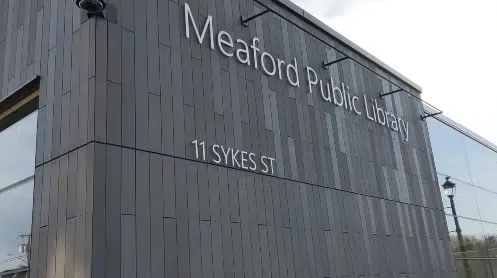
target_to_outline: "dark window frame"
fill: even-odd
[[[40,76],[37,76],[24,84],[6,97],[0,100],[0,132],[6,129],[20,120],[38,109],[39,101]]]

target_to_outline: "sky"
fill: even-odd
[[[34,174],[36,136],[37,112],[33,113],[0,133],[0,245],[0,272],[7,269],[13,269],[24,262],[21,260],[11,260],[20,255],[18,252],[18,245],[23,241],[17,237],[21,234],[30,233],[31,212],[33,200],[33,178],[20,185],[13,187],[7,187],[14,183],[30,176]],[[8,222],[8,226],[3,224]]]
[[[470,1],[454,0],[291,0],[355,43],[422,87],[422,98],[444,112],[447,116],[497,145],[497,0],[474,0]]]

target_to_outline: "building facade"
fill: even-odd
[[[445,211],[438,176],[452,174],[434,163],[438,162],[436,135],[430,139],[432,119],[424,120],[421,88],[291,3],[286,1],[206,0],[110,0],[102,16],[89,17],[70,0],[1,0],[0,5],[0,261],[0,270],[29,267],[30,277],[457,277],[461,257],[447,228],[454,221]],[[486,257],[477,257],[479,263],[490,267],[491,249],[486,241]],[[476,178],[452,177],[483,187]],[[463,215],[469,219],[486,220],[480,215]]]

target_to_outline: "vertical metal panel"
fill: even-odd
[[[47,273],[47,257],[48,251],[47,253],[48,237],[48,227],[44,227],[39,229],[39,233],[40,243],[38,251],[39,255],[38,262],[38,269],[37,269],[33,272],[37,274],[33,275],[36,277],[43,278],[48,278]]]
[[[49,211],[49,202],[51,182],[50,183],[51,179],[50,171],[51,169],[50,164],[46,164],[42,166],[43,170],[42,179],[43,179],[41,188],[40,189],[41,193],[40,194],[41,199],[40,210],[40,218],[39,227],[43,227],[48,225]]]
[[[112,144],[121,145],[122,139],[122,86],[113,82],[107,81],[106,83],[107,99],[112,100],[106,103],[106,137],[108,142]],[[97,122],[104,122],[103,118],[97,118]]]
[[[209,185],[210,203],[211,221],[212,243],[213,265],[214,277],[223,276],[223,255],[221,233],[221,210],[219,192],[219,185],[218,168],[212,165],[208,166]]]
[[[107,58],[108,56],[107,65],[107,80],[111,81],[118,84],[122,84],[121,80],[122,76],[122,42],[122,32],[127,32],[122,30],[120,25],[111,23],[108,23],[108,38],[107,36],[108,44],[108,50]],[[102,52],[102,49],[97,50]]]
[[[106,258],[105,271],[105,275],[113,276],[116,277],[121,276],[121,268],[120,264],[121,254],[121,231],[121,199],[117,197],[121,196],[121,188],[122,180],[121,169],[122,153],[119,147],[112,146],[107,147],[106,160],[106,172],[107,170],[105,188],[105,216],[106,220],[105,233],[105,254]]]
[[[70,92],[69,92],[62,96],[61,111],[61,122],[60,141],[61,139],[60,146],[60,154],[67,153],[67,152],[69,148],[70,138],[70,114],[71,96]]]
[[[85,262],[91,264],[91,272],[86,274],[91,275],[91,277],[105,277],[105,267],[107,260],[105,255],[106,233],[106,205],[105,207],[106,177],[107,173],[106,168],[106,146],[101,144],[94,144],[94,166],[92,206],[93,215],[92,220],[91,244],[78,245],[78,240],[81,241],[77,235],[76,252],[76,262],[85,261]],[[77,254],[83,252],[85,247],[91,249],[91,260],[90,262],[86,262],[86,255],[82,256]],[[85,265],[76,264],[76,276],[85,275]],[[85,228],[79,237],[88,237],[88,235]],[[76,218],[83,223],[87,219],[82,219]],[[77,234],[78,232],[78,225],[77,227]]]
[[[121,3],[120,10],[116,11],[119,13],[120,11],[120,16],[121,24],[122,28],[127,30],[130,31],[134,31],[134,19],[135,13],[133,4],[133,0],[121,0]]]
[[[159,37],[158,6],[158,0],[146,0],[147,12],[146,21],[147,55],[148,61],[147,65],[148,89],[148,93],[159,95],[160,91],[159,74]]]
[[[162,182],[163,190],[163,196],[164,212],[163,216],[172,218],[176,217],[176,202],[175,204],[176,196],[175,192],[176,190],[176,175],[174,159],[167,157],[163,157],[163,173],[162,171],[163,177],[163,184]]]
[[[180,156],[185,155],[184,130],[184,122],[183,99],[183,78],[181,74],[183,67],[183,63],[181,53],[181,47],[180,39],[181,35],[179,26],[181,26],[180,16],[181,6],[170,3],[169,8],[169,16],[171,25],[170,34],[172,39],[171,42],[171,64],[178,66],[177,70],[172,71],[172,84],[171,88],[173,97],[173,115],[174,123],[173,121],[174,131],[174,154]]]
[[[150,157],[150,216],[151,226],[150,230],[151,252],[151,277],[164,277],[165,248],[164,241],[163,209],[163,172],[162,157],[157,154],[152,154]]]
[[[209,192],[209,183],[208,176],[207,165],[201,164],[197,164],[198,170],[198,185],[199,205],[198,203],[199,209],[199,215],[200,221],[210,221],[211,219],[210,203]]]
[[[62,277],[74,277],[75,261],[75,233],[76,235],[75,228],[76,230],[75,222],[75,218],[67,219],[66,234],[65,240],[66,238],[65,247],[65,251],[64,276]]]
[[[50,169],[51,167],[50,176],[51,176],[50,181],[49,204],[48,219],[48,225],[47,248],[47,268],[46,273],[47,277],[55,277],[56,259],[56,244],[57,228],[58,212],[57,214],[59,187],[59,161],[50,162]]]
[[[178,276],[182,277],[187,275],[190,271],[189,232],[188,206],[187,175],[189,173],[188,168],[192,166],[188,162],[177,160],[175,163],[175,175],[176,189],[175,193],[176,199],[177,239],[177,247],[178,252],[177,256],[178,266]]]
[[[52,153],[53,141],[53,132],[54,104],[54,90],[55,68],[55,53],[56,49],[53,49],[48,52],[47,59],[47,74],[45,92],[41,90],[45,97],[48,104],[46,106],[45,123],[44,130],[45,134],[44,143],[44,153],[43,157],[44,161],[48,161],[51,157]]]
[[[252,185],[248,181],[245,173],[239,173],[240,177],[238,187],[238,195],[240,206],[240,218],[241,240],[241,247],[243,254],[243,265],[244,275],[247,277],[253,277],[253,270],[252,251],[253,247],[250,241],[251,237],[251,231],[250,227],[251,225],[250,218],[248,187]]]
[[[169,154],[174,154],[174,134],[173,101],[173,94],[171,89],[172,83],[171,52],[170,48],[163,45],[159,46],[160,65],[160,69],[161,95],[160,99],[161,103],[161,124],[162,138],[161,136],[162,144],[162,153]]]
[[[187,192],[188,214],[188,231],[184,231],[188,233],[189,246],[188,247],[190,255],[190,276],[201,277],[201,250],[199,249],[201,246],[200,221],[199,202],[199,188],[197,163],[188,165],[186,174],[187,178],[186,182]]]
[[[88,190],[88,178],[87,173],[88,167],[88,152],[86,148],[81,148],[77,150],[77,162],[76,195],[76,241],[75,258],[76,262],[84,262],[86,249],[87,249],[85,240],[87,231],[87,213],[91,214],[91,210],[87,212],[88,208],[87,206]],[[97,193],[104,193],[98,196],[97,201],[98,199],[97,205],[103,209],[98,211],[103,214],[100,219],[103,226],[106,219],[105,214],[106,207],[105,206],[105,175],[102,179],[102,184]],[[86,270],[84,263],[75,263],[75,271],[76,275],[84,275]],[[106,160],[106,149],[102,147],[103,155],[103,164]],[[103,165],[101,169],[105,170],[108,165]],[[102,231],[105,231],[105,227],[102,227]],[[101,240],[105,242],[105,238]],[[105,237],[105,233],[104,235],[101,237]]]
[[[196,139],[195,130],[195,108],[192,106],[188,105],[184,105],[185,125],[185,145],[187,145],[186,152],[186,157],[192,159],[196,159],[196,151],[194,146],[191,142],[198,139]],[[201,142],[201,140],[198,141]]]
[[[15,88],[19,87],[22,83],[21,82],[21,68],[23,49],[27,46],[23,45],[23,38],[28,31],[29,30],[24,30],[24,25],[18,28],[17,33],[17,46],[16,44],[17,49],[15,54],[14,75],[14,86]],[[22,0],[21,3],[25,3]],[[21,20],[21,18],[18,19]]]
[[[151,277],[151,237],[150,239],[151,230],[150,192],[150,154],[145,152],[137,151],[136,156],[136,163],[137,167],[136,176],[136,205],[137,245],[137,273],[139,273],[141,277]]]
[[[213,262],[212,243],[211,238],[212,234],[211,229],[211,221],[200,221],[201,246],[200,249],[202,253],[201,255],[202,265],[202,272],[201,277],[213,278]]]
[[[90,20],[82,24],[80,31],[81,33],[80,50],[80,56],[79,83],[79,97],[77,102],[78,108],[78,133],[77,139],[78,145],[82,144],[86,142],[88,138],[88,133],[89,119],[88,115],[89,107],[89,93],[90,89],[89,72],[89,65],[86,61],[90,60],[89,56],[90,54]]]
[[[120,236],[121,244],[120,248],[121,250],[120,255],[121,277],[130,278],[134,278],[138,277],[137,273],[136,258],[136,217],[133,215],[122,215],[121,218]]]
[[[6,42],[2,40],[0,43],[0,78],[1,76],[0,83],[0,96],[4,97],[3,96],[3,90],[4,92],[3,85],[3,78],[4,64],[5,54]],[[3,4],[7,3],[7,1],[4,1]]]
[[[194,87],[194,100],[195,120],[194,124],[195,132],[195,138],[199,138],[202,140],[208,139],[206,137],[206,128],[205,105],[204,94],[203,81],[202,62],[197,59],[193,59],[192,62],[194,81],[193,79]]]
[[[94,208],[94,204],[101,200],[99,198],[95,197],[94,192],[99,193],[99,188],[97,188],[99,180],[94,177],[99,173],[97,169],[98,165],[96,162],[97,156],[96,152],[97,152],[96,144],[93,143],[85,146],[86,152],[86,183],[86,200],[85,217],[86,223],[84,232],[85,236],[84,245],[85,245],[84,252],[84,261],[83,259],[84,272],[88,274],[92,272],[92,265],[93,251],[92,249],[94,229],[93,221],[94,211],[99,208],[97,207]],[[95,230],[98,232],[98,226]]]
[[[148,126],[149,135],[148,133],[149,139],[149,147],[150,151],[157,152],[161,152],[161,125],[160,118],[161,120],[160,101],[160,97],[153,94],[149,94],[149,114],[148,118],[149,124],[148,122],[149,128]]]
[[[122,60],[121,66],[122,78],[122,106],[121,111],[122,123],[122,145],[128,147],[135,147],[136,135],[136,93],[134,73],[135,69],[134,57],[135,47],[134,48],[135,38],[132,32],[122,29],[122,54],[121,58]]]
[[[108,49],[108,32],[108,26],[113,24],[106,21],[97,20],[95,24],[95,44],[90,43],[89,55],[95,55],[95,79],[94,77],[95,84],[90,83],[89,87],[88,120],[88,139],[94,139],[101,142],[107,142],[107,121],[104,121],[107,115],[107,94],[101,93],[111,88],[107,88],[108,72],[108,68],[115,65],[108,63],[108,59],[109,53],[104,49]],[[90,77],[92,73],[92,64],[90,64],[89,73]],[[116,106],[119,106],[119,101],[117,101]],[[94,95],[92,95],[92,89],[94,89]],[[92,36],[92,32],[90,30],[90,36]],[[95,54],[91,53],[95,50]]]
[[[163,16],[169,14],[169,5],[170,1],[158,1],[158,20],[159,36],[158,34],[159,43],[168,46],[170,45],[170,28],[169,24],[170,24],[167,16]]]
[[[66,225],[67,191],[67,184],[68,162],[68,156],[66,155],[61,157],[59,165],[60,166],[59,173],[58,191],[57,222],[57,229],[55,255],[55,260],[57,264],[56,270],[54,276],[57,278],[64,277],[66,260]]]
[[[63,74],[62,81],[63,79],[62,88],[62,93],[66,93],[71,90],[72,60],[72,55],[71,53],[76,46],[72,46],[73,36],[72,24],[73,16],[73,12],[74,6],[68,3],[65,5],[64,22],[64,38],[63,46],[64,44],[63,57],[63,70],[62,76]],[[31,27],[33,30],[33,35],[29,35],[34,37],[34,33],[35,29]],[[32,51],[30,48],[30,52]]]
[[[176,219],[172,218],[164,218],[164,232],[165,250],[168,250],[165,253],[165,277],[178,277],[178,259],[177,226]]]
[[[134,215],[136,210],[135,211],[136,203],[136,154],[134,150],[122,148],[121,176],[121,189],[120,193],[121,203],[121,214],[125,214]]]
[[[73,152],[68,155],[68,176],[67,203],[67,207],[66,211],[67,215],[67,218],[72,218],[76,216],[77,200],[77,163],[78,165],[77,156],[77,152]]]
[[[69,117],[70,121],[69,130],[69,146],[72,150],[74,148],[78,145],[79,117],[79,112],[78,105],[79,107],[80,87],[80,79],[79,75],[80,65],[81,33],[80,29],[73,34],[72,39],[72,44],[73,46],[71,54],[71,83],[70,87],[71,93],[70,116]]]

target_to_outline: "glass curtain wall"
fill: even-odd
[[[0,133],[0,278],[2,272],[28,266],[29,249],[32,214],[35,159],[36,136],[37,126],[37,110],[1,132]]]
[[[492,278],[497,277],[497,152],[467,136],[438,119],[431,118],[427,119],[430,138],[440,186],[445,182],[446,177],[456,184],[453,196],[453,205],[456,211],[456,216],[453,212],[449,196],[441,186],[440,187],[447,220],[458,277],[467,278]]]

